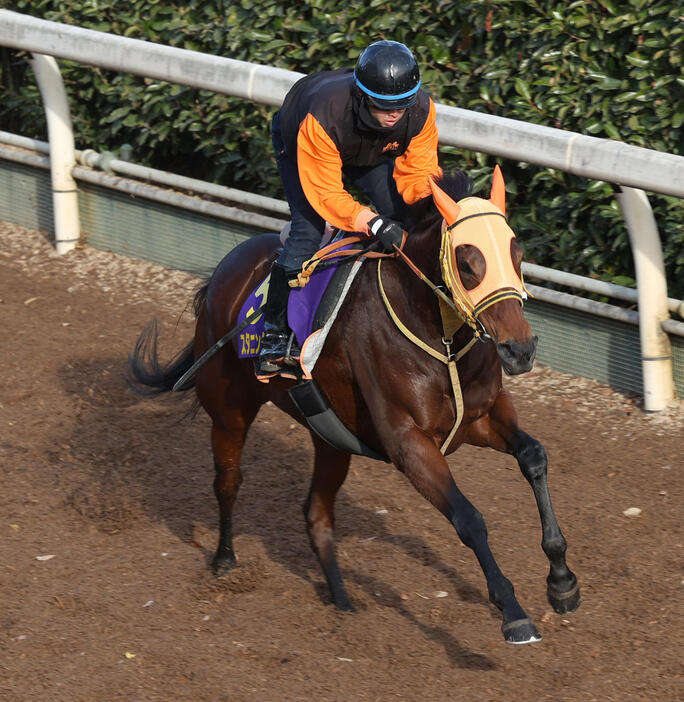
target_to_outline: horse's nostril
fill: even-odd
[[[511,343],[507,342],[502,343],[498,344],[498,349],[500,353],[502,352],[507,355],[512,355],[512,347]]]
[[[514,341],[504,342],[497,344],[497,351],[506,372],[510,374],[516,374],[525,372],[531,369],[536,353],[537,341],[537,337],[532,337],[529,341],[522,343]]]
[[[530,361],[534,359],[536,355],[537,346],[538,342],[538,338],[535,334],[531,339],[528,345],[529,347],[529,353]]]

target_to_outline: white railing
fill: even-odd
[[[618,197],[630,236],[636,267],[645,401],[646,410],[662,410],[674,395],[671,353],[668,338],[661,325],[668,318],[667,293],[661,246],[651,209],[643,189],[684,198],[684,157],[632,146],[616,141],[597,138],[438,104],[437,113],[440,143],[488,153],[617,184],[621,190]],[[41,75],[53,75],[52,57],[64,58],[103,68],[150,77],[243,98],[270,105],[280,105],[289,88],[303,74],[108,34],[48,21],[0,9],[0,45],[33,52],[36,72],[44,101],[48,101],[55,87],[41,84]],[[51,146],[53,174],[75,166],[74,148]],[[50,136],[70,123],[70,118],[46,102]]]
[[[0,45],[72,60],[102,68],[154,78],[252,100],[259,103],[279,106],[291,86],[305,74],[152,43],[44,20],[0,9]],[[437,108],[440,143],[566,171],[577,175],[684,198],[684,157],[628,145],[621,142],[593,137],[440,104]]]
[[[76,181],[84,181],[183,209],[206,214],[229,221],[242,223],[263,231],[280,232],[288,222],[269,215],[289,217],[289,207],[286,201],[260,195],[148,167],[117,158],[110,152],[99,153],[91,149],[75,150],[76,162],[83,165],[72,168]],[[522,261],[522,269],[526,280],[540,280],[634,304],[638,303],[638,293],[635,289]],[[601,303],[527,284],[536,299],[588,312],[593,315],[639,325],[639,316],[637,312],[605,303]],[[51,153],[48,142],[0,131],[0,158],[30,166],[50,170],[50,158],[39,155]],[[187,191],[267,212],[269,216],[187,195],[177,191]],[[671,319],[662,323],[668,334],[684,337],[684,323]],[[668,309],[674,315],[684,318],[684,301],[668,297]]]

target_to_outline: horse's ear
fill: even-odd
[[[505,198],[505,184],[501,169],[498,164],[494,167],[492,186],[489,201],[498,207],[504,215],[506,214]]]
[[[458,218],[461,210],[461,208],[447,193],[438,186],[431,177],[429,181],[434,202],[442,216],[448,225],[452,225]]]

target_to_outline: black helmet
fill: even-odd
[[[412,53],[404,44],[395,41],[383,40],[369,45],[360,55],[354,71],[355,83],[375,107],[386,110],[407,108],[415,102],[417,92],[421,84],[419,70],[416,60]]]

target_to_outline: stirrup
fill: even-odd
[[[266,358],[261,359],[261,358],[256,359],[256,369],[259,374],[265,375],[278,373],[281,369],[284,362],[284,357],[274,359]]]
[[[298,366],[294,366],[286,365],[280,366],[276,372],[262,372],[257,365],[257,362],[255,358],[255,376],[258,381],[267,384],[275,377],[279,377],[290,380],[299,381],[303,378],[303,370]]]
[[[290,379],[298,380],[302,374],[299,368],[299,357],[301,352],[297,343],[294,332],[290,332],[289,336],[284,333],[270,334],[270,348],[268,339],[264,349],[262,340],[262,352],[258,358],[254,359],[255,373],[258,380],[267,383],[272,378],[278,375]],[[282,342],[287,338],[287,343],[284,347]]]
[[[279,375],[282,367],[283,358],[274,360],[266,358],[257,357],[253,359],[254,370],[256,378],[261,382],[268,383],[270,379]]]

